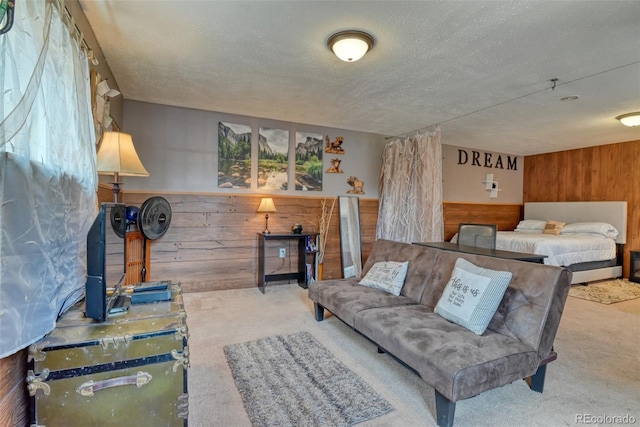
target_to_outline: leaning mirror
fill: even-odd
[[[359,198],[352,196],[339,196],[340,225],[341,259],[344,278],[355,277],[360,277],[362,270],[361,240],[359,206]]]

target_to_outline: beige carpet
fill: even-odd
[[[408,426],[436,426],[433,389],[386,354],[378,354],[374,345],[329,314],[323,323],[314,320],[312,303],[307,299],[307,292],[296,285],[270,286],[264,296],[257,288],[185,294],[190,336],[189,342],[191,366],[189,370],[190,427],[251,426],[223,353],[223,346],[274,335],[308,331],[345,365],[357,374],[394,407],[394,411],[358,425],[363,427],[378,426],[401,427]],[[640,424],[640,348],[638,342],[640,330],[640,298],[611,305],[598,304],[569,297],[555,343],[558,360],[548,365],[545,391],[541,394],[530,391],[524,381],[518,381],[457,403],[454,423],[456,427],[473,426],[573,426],[579,416],[632,416]]]
[[[571,287],[569,294],[570,296],[604,304],[610,304],[633,299],[640,298],[640,284],[628,281],[627,279],[617,279],[611,280],[592,282],[587,285],[575,285]]]

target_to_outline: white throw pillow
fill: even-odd
[[[496,311],[502,299],[512,277],[512,272],[491,270],[479,267],[460,257],[456,262],[450,279],[444,290],[442,295],[437,304],[434,311],[446,319],[462,326],[480,336],[484,332]]]
[[[375,263],[359,283],[361,285],[381,290],[397,296],[400,295],[405,279],[408,267],[408,262],[385,261]]]
[[[560,234],[565,235],[571,234],[576,235],[600,235],[604,237],[615,239],[618,237],[619,232],[612,224],[601,222],[582,222],[580,223],[573,223],[565,225],[562,229]]]
[[[560,221],[548,220],[544,230],[543,231],[544,234],[560,235],[562,229],[565,225],[565,223]]]
[[[547,221],[545,220],[521,220],[514,231],[518,232],[533,233],[542,233],[546,225]]]

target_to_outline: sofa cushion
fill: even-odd
[[[453,402],[473,396],[486,390],[507,384],[534,374],[538,368],[539,359],[535,349],[513,338],[488,330],[481,336],[446,320],[422,304],[389,308],[382,308],[360,311],[355,317],[355,328],[364,335],[417,371],[421,378]]]
[[[498,308],[487,329],[518,340],[539,350],[540,357],[546,357],[550,352],[571,282],[571,272],[565,268],[528,262],[507,260],[478,255],[466,254],[450,251],[441,251],[431,277],[420,302],[433,311],[449,279],[457,258],[463,258],[478,266],[491,269],[512,272],[512,279]],[[550,334],[543,331],[555,331]]]
[[[417,304],[415,301],[405,296],[396,296],[383,291],[359,285],[357,278],[350,278],[348,279],[340,279],[317,282],[310,284],[308,290],[308,295],[311,300],[317,302],[350,326],[353,327],[353,318],[358,312],[372,308],[387,307]]]
[[[400,295],[406,296],[419,303],[434,266],[439,250],[422,246],[388,240],[378,239],[374,244],[371,252],[363,268],[363,278],[376,262],[387,261],[409,262],[404,286],[401,291]]]
[[[479,335],[483,333],[497,309],[512,276],[510,272],[492,270],[478,267],[463,258],[459,258],[456,262],[449,281],[444,290],[435,308],[435,312],[446,319],[462,326]]]
[[[409,262],[385,261],[374,263],[372,268],[368,271],[364,277],[359,283],[361,285],[384,291],[397,296],[399,295],[404,284]]]

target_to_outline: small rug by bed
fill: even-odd
[[[308,332],[268,337],[254,341],[224,346],[224,352],[240,395],[253,426],[350,426],[382,415],[392,410],[392,406],[357,375],[337,359]]]
[[[570,289],[569,296],[597,302],[604,304],[610,304],[640,298],[640,284],[630,282],[626,279],[617,279],[613,280],[602,281],[589,283],[588,285],[573,285]]]

